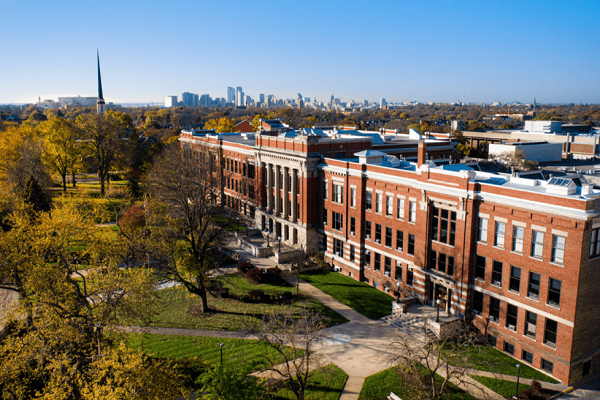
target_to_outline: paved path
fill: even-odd
[[[465,372],[469,375],[474,375],[488,377],[513,382],[517,382],[517,376],[503,374],[485,371],[474,369],[469,369]],[[569,387],[562,383],[554,383],[537,380],[543,388],[561,392]],[[530,384],[535,380],[526,378],[520,377],[518,382],[528,385],[532,385]]]

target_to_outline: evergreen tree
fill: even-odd
[[[26,185],[26,190],[24,196],[24,200],[26,204],[30,205],[32,210],[36,212],[50,212],[50,202],[46,194],[41,186],[31,174]]]
[[[139,198],[141,191],[139,183],[141,175],[141,168],[143,164],[139,136],[136,130],[132,129],[130,134],[128,147],[129,158],[129,162],[127,175],[128,179],[128,186],[130,194],[133,198]]]

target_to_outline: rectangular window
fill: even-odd
[[[566,237],[554,235],[553,238],[552,257],[551,261],[559,264],[563,264],[564,260],[564,254]]]
[[[483,311],[483,293],[475,291],[473,293],[473,312],[474,310],[476,315],[481,315]]]
[[[415,223],[414,222],[416,221],[416,202],[411,201],[410,203],[409,201],[409,222]]]
[[[333,246],[334,254],[339,257],[343,257],[343,243],[341,240],[334,238],[333,239]]]
[[[351,235],[355,235],[355,219],[356,218],[352,217],[350,219],[350,233]]]
[[[511,266],[511,272],[509,285],[509,289],[516,292],[520,292],[521,269],[517,267]]]
[[[504,351],[512,355],[514,355],[514,345],[507,342],[504,342]]]
[[[397,262],[395,269],[395,279],[397,282],[401,282],[402,280],[402,264]]]
[[[553,363],[549,361],[542,358],[541,363],[541,369],[551,374],[553,373]]]
[[[433,240],[452,245],[454,245],[455,237],[456,216],[456,212],[434,207],[433,210],[433,216],[432,220],[433,224],[432,235]]]
[[[518,317],[518,307],[510,304],[507,305],[506,326],[511,330],[517,331],[516,330],[517,323]]]
[[[559,307],[560,303],[561,289],[561,281],[553,278],[550,278],[549,282],[548,297],[548,304],[557,307]]]
[[[367,191],[366,193],[365,202],[365,209],[369,211],[372,210],[372,193],[371,191]]]
[[[435,270],[437,266],[437,253],[433,251],[432,251],[430,255],[430,257],[429,268]]]
[[[491,284],[500,287],[502,287],[502,269],[503,265],[502,262],[501,262],[494,260],[493,263],[492,277]]]
[[[365,231],[366,239],[370,239],[371,237],[371,221],[365,221]]]
[[[332,212],[332,229],[341,231],[343,228],[343,217],[342,213]]]
[[[438,259],[438,271],[445,274],[446,272],[446,255],[442,253],[440,253]]]
[[[540,274],[530,272],[529,279],[528,292],[527,296],[533,299],[538,299],[539,297],[540,279]]]
[[[386,196],[386,215],[391,216],[393,215],[393,197],[391,196]]]
[[[532,233],[532,249],[531,256],[537,258],[542,258],[543,254],[543,245],[544,233],[539,231],[534,230]]]
[[[382,194],[380,193],[376,193],[376,211],[377,213],[381,213],[382,211]]]
[[[371,254],[369,250],[365,250],[365,266],[370,269],[371,263]]]
[[[500,300],[496,298],[492,297],[490,297],[489,310],[489,314],[491,322],[492,321],[498,322],[499,318],[500,310]]]
[[[324,226],[327,226],[327,219],[328,215],[327,214],[328,212],[326,208],[324,208],[323,211],[323,222]]]
[[[391,275],[391,258],[390,258],[386,256],[384,259],[384,275],[388,277],[392,276]]]
[[[531,364],[532,362],[533,364],[533,354],[527,351],[523,350],[522,353],[522,360],[523,360]]]
[[[375,242],[379,244],[381,243],[381,233],[382,229],[380,224],[376,224],[375,238]]]
[[[386,235],[385,246],[388,247],[392,248],[392,241],[393,231],[391,227],[386,227]]]
[[[504,248],[505,230],[505,223],[503,222],[496,221],[495,226],[495,236],[494,245],[499,247]]]
[[[447,275],[449,276],[453,276],[454,262],[454,257],[452,256],[448,256],[447,259]]]
[[[397,218],[402,219],[404,219],[404,199],[398,198],[397,207]]]
[[[591,238],[589,256],[591,258],[595,257],[600,256],[600,228],[597,228],[592,230],[591,234]]]
[[[374,256],[374,271],[380,271],[381,256],[379,253],[375,253]]]
[[[523,253],[523,247],[524,227],[514,226],[513,231],[513,242],[512,251],[519,253]]]
[[[525,330],[524,334],[534,339],[535,339],[536,335],[537,318],[537,314],[528,311],[526,312],[525,325]]]
[[[343,202],[343,185],[333,184],[333,200],[334,202],[342,204]]]
[[[354,245],[350,245],[350,249],[349,260],[351,261],[355,261],[355,247]]]
[[[328,200],[328,183],[329,182],[325,181],[323,183],[323,192],[324,200]]]
[[[406,279],[406,283],[407,285],[412,286],[413,284],[413,272],[412,270],[408,270],[406,275],[407,275]]]
[[[408,237],[408,243],[407,254],[410,255],[414,255],[415,237],[413,234],[409,234]]]
[[[356,188],[351,188],[351,207],[356,207]]]
[[[478,241],[485,243],[487,243],[488,218],[481,218],[480,216],[479,220],[478,235]]]
[[[557,331],[557,322],[553,320],[546,318],[546,322],[544,336],[544,343],[552,347],[556,347]]]
[[[486,261],[485,257],[477,255],[476,258],[474,275],[476,279],[479,279],[485,281],[485,275]]]
[[[398,251],[402,251],[403,247],[403,231],[397,230],[397,239],[396,248]]]

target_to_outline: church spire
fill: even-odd
[[[105,109],[105,102],[103,96],[101,79],[100,66],[99,57],[99,53],[97,49],[97,53],[98,75],[98,90],[97,109],[97,113],[100,114],[104,113]]]

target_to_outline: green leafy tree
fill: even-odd
[[[210,368],[198,378],[198,383],[202,385],[201,391],[203,394],[202,398],[209,400],[237,400],[241,399],[250,400],[255,400],[264,398],[265,392],[265,387],[264,382],[253,377],[248,377],[240,368],[233,368],[220,365]]]
[[[41,132],[44,141],[43,154],[42,159],[47,166],[62,178],[63,191],[67,191],[67,183],[66,179],[69,173],[75,170],[78,163],[81,163],[82,155],[82,149],[79,143],[80,135],[77,129],[72,122],[63,118],[53,117],[51,119],[40,124],[38,128]]]
[[[123,156],[124,150],[124,143],[122,139],[125,134],[125,128],[121,121],[120,116],[114,113],[107,113],[103,114],[85,114],[78,117],[77,122],[78,126],[82,129],[86,145],[86,152],[93,161],[100,180],[100,188],[101,196],[105,194],[111,169],[119,160]]]
[[[30,176],[24,196],[25,203],[29,205],[34,212],[50,212],[50,202],[46,194],[43,189],[35,179],[33,176]]]

